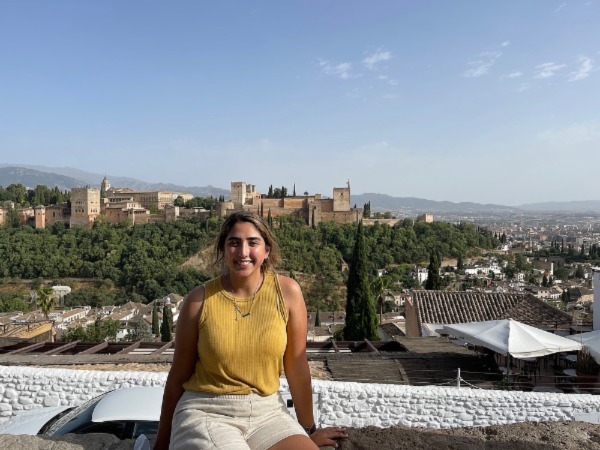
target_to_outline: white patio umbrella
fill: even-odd
[[[450,334],[471,344],[483,346],[503,355],[509,354],[516,358],[537,357],[560,352],[580,350],[582,344],[511,319],[499,320],[445,325],[443,329]]]
[[[586,347],[594,359],[600,364],[600,330],[578,334],[567,336],[567,338],[579,343]]]

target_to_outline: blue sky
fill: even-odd
[[[77,168],[93,172],[194,186],[212,185],[228,189],[231,181],[248,181],[265,193],[270,184],[327,195],[350,179],[353,194],[373,192],[430,199],[516,205],[530,202],[600,199],[597,182],[600,171],[600,0],[478,1],[247,1],[61,0],[0,0],[0,162]]]

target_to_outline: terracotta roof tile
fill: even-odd
[[[556,308],[531,295],[507,293],[454,292],[417,290],[412,293],[420,327],[422,323],[447,324],[495,320],[509,318],[534,326],[550,328],[567,328],[571,325],[572,317]]]

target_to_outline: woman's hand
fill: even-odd
[[[349,437],[346,432],[346,428],[342,427],[327,427],[325,428],[319,428],[313,433],[309,436],[312,441],[319,447],[329,446],[337,448],[338,446],[337,439]]]

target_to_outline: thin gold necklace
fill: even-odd
[[[235,315],[235,321],[238,321],[238,313],[243,319],[251,315],[251,313],[255,297],[259,289],[263,282],[264,276],[261,276],[257,285],[251,298],[250,305],[248,311],[245,313],[242,312],[238,305],[235,297],[232,291],[232,302],[234,307]],[[233,287],[231,281],[231,277],[229,277],[229,282],[233,290]]]

